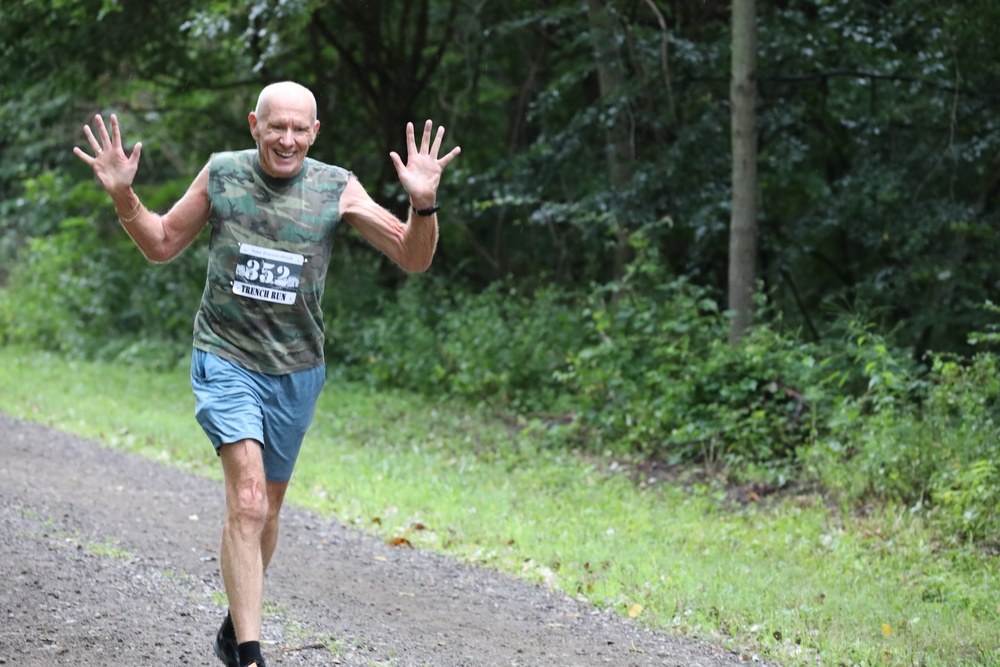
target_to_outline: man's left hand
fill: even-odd
[[[433,124],[431,120],[427,120],[425,124],[419,150],[416,145],[414,127],[412,123],[406,123],[407,160],[405,165],[398,153],[391,151],[390,155],[401,183],[409,195],[413,207],[419,209],[429,208],[434,205],[442,171],[461,151],[460,147],[456,147],[442,157],[438,157],[445,131],[444,127],[439,127],[431,143]]]

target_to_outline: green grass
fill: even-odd
[[[659,482],[638,487],[627,475],[609,472],[609,460],[586,459],[543,444],[476,410],[406,394],[380,392],[330,381],[325,389],[288,495],[288,500],[390,540],[397,538],[557,588],[675,633],[696,636],[788,665],[1000,666],[1000,570],[997,560],[971,550],[943,549],[909,511],[881,508],[861,519],[830,508],[815,497],[788,498],[775,506],[737,510],[725,508],[715,488],[700,486],[684,489]],[[0,348],[0,410],[220,478],[213,450],[195,422],[186,369],[159,374],[131,366],[81,363],[18,348]]]

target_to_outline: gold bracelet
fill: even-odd
[[[129,212],[128,216],[123,217],[116,209],[120,220],[123,224],[128,224],[134,222],[141,214],[141,201],[137,201],[135,207]]]

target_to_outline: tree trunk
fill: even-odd
[[[732,0],[732,66],[731,93],[732,189],[728,296],[730,310],[735,313],[730,325],[729,342],[736,345],[751,325],[753,318],[753,297],[755,286],[757,231],[757,139],[755,110],[756,96],[756,0]]]
[[[587,0],[589,20],[593,38],[597,73],[601,99],[613,110],[614,118],[606,130],[605,149],[610,185],[615,192],[624,192],[632,178],[634,169],[631,146],[631,133],[629,123],[629,103],[625,90],[625,72],[617,44],[616,18],[612,2],[601,0]],[[622,278],[631,250],[629,235],[623,221],[619,219],[617,211],[612,211],[612,223],[615,236],[614,278]]]

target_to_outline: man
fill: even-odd
[[[320,308],[334,227],[342,219],[402,268],[416,273],[430,267],[437,241],[436,194],[444,167],[461,152],[458,146],[439,158],[444,129],[439,127],[432,141],[432,121],[426,122],[418,149],[412,123],[406,127],[407,163],[395,151],[389,154],[412,206],[406,224],[374,202],[351,172],[306,157],[319,131],[315,98],[308,89],[291,81],[265,86],[247,120],[257,149],[214,154],[179,201],[161,216],[146,209],[132,189],[143,145],[137,143],[129,157],[124,154],[117,117],[112,114],[110,135],[101,115],[95,117],[96,136],[88,125],[83,129],[95,156],[75,147],[73,152],[91,168],[112,199],[123,227],[148,259],[165,263],[185,250],[207,222],[212,227],[206,285],[195,321],[191,377],[196,400],[196,417],[217,450],[224,472],[226,505],[221,547],[221,567],[230,610],[213,643],[216,654],[229,667],[264,667],[260,641],[264,573],[277,544],[279,512],[298,452],[325,378],[322,314]]]

